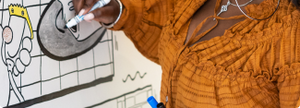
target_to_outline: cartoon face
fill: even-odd
[[[24,31],[27,30],[31,30],[31,26],[30,28],[28,23],[29,21],[24,16],[26,11],[25,8],[18,6],[10,5],[9,9],[10,11],[10,19],[8,23],[8,26],[4,27],[2,33],[3,45],[2,49],[3,59],[7,67],[7,71],[14,73],[15,76],[17,76],[25,71],[25,67],[28,66],[31,60],[30,58],[30,54],[32,47],[31,36],[32,36],[30,31]]]

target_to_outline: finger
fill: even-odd
[[[86,9],[81,9],[81,10],[78,15],[81,16],[84,14],[85,10]]]
[[[119,14],[120,10],[118,3],[114,0],[112,0],[109,4],[101,8],[99,8],[91,12],[92,13],[94,14],[94,20],[99,21],[97,22],[102,22],[106,24],[113,23],[117,18]]]
[[[78,13],[84,6],[85,1],[83,0],[72,0],[73,5],[75,10],[75,13],[78,14]]]
[[[84,20],[86,21],[90,21],[94,19],[94,14],[92,13],[87,14],[85,17],[84,15]]]
[[[96,2],[100,1],[98,0],[85,0],[85,4],[84,7],[86,11],[82,14],[87,14],[89,12]]]

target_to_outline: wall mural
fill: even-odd
[[[91,108],[98,107],[104,107],[109,106],[113,108],[150,108],[146,101],[147,97],[154,95],[156,98],[159,93],[158,86],[154,86],[149,80],[151,75],[156,73],[150,73],[145,69],[131,71],[132,68],[127,70],[121,66],[133,66],[132,63],[123,63],[124,59],[117,63],[115,52],[121,52],[117,42],[115,33],[102,27],[99,23],[95,22],[91,23],[83,22],[71,28],[67,29],[63,28],[66,22],[74,16],[74,8],[71,0],[0,0],[0,13],[1,17],[0,32],[1,38],[0,43],[1,47],[0,78],[0,106],[7,108],[32,107],[44,107],[62,99],[73,100],[72,95],[80,95],[84,98],[90,94],[90,90],[97,91],[92,95],[99,95],[98,99],[88,100],[81,100],[76,103],[82,102],[81,106],[75,106],[80,108],[85,107]],[[103,92],[103,87],[117,90],[113,92]],[[126,86],[126,89],[117,89],[115,85],[122,87]],[[119,64],[119,69],[116,63]],[[63,102],[70,102],[65,100]],[[61,104],[68,106],[67,104]]]

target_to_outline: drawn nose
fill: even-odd
[[[12,41],[13,35],[11,28],[7,26],[7,27],[4,28],[3,33],[2,35],[4,40],[6,43],[10,43]]]
[[[7,67],[8,72],[13,72],[13,70],[14,66],[15,66],[13,61],[10,59],[6,59]]]

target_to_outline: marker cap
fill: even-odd
[[[147,100],[147,101],[150,105],[152,108],[157,108],[158,101],[157,103],[156,99],[152,96],[150,96]]]
[[[105,5],[109,3],[110,3],[111,0],[103,0],[106,4]]]

